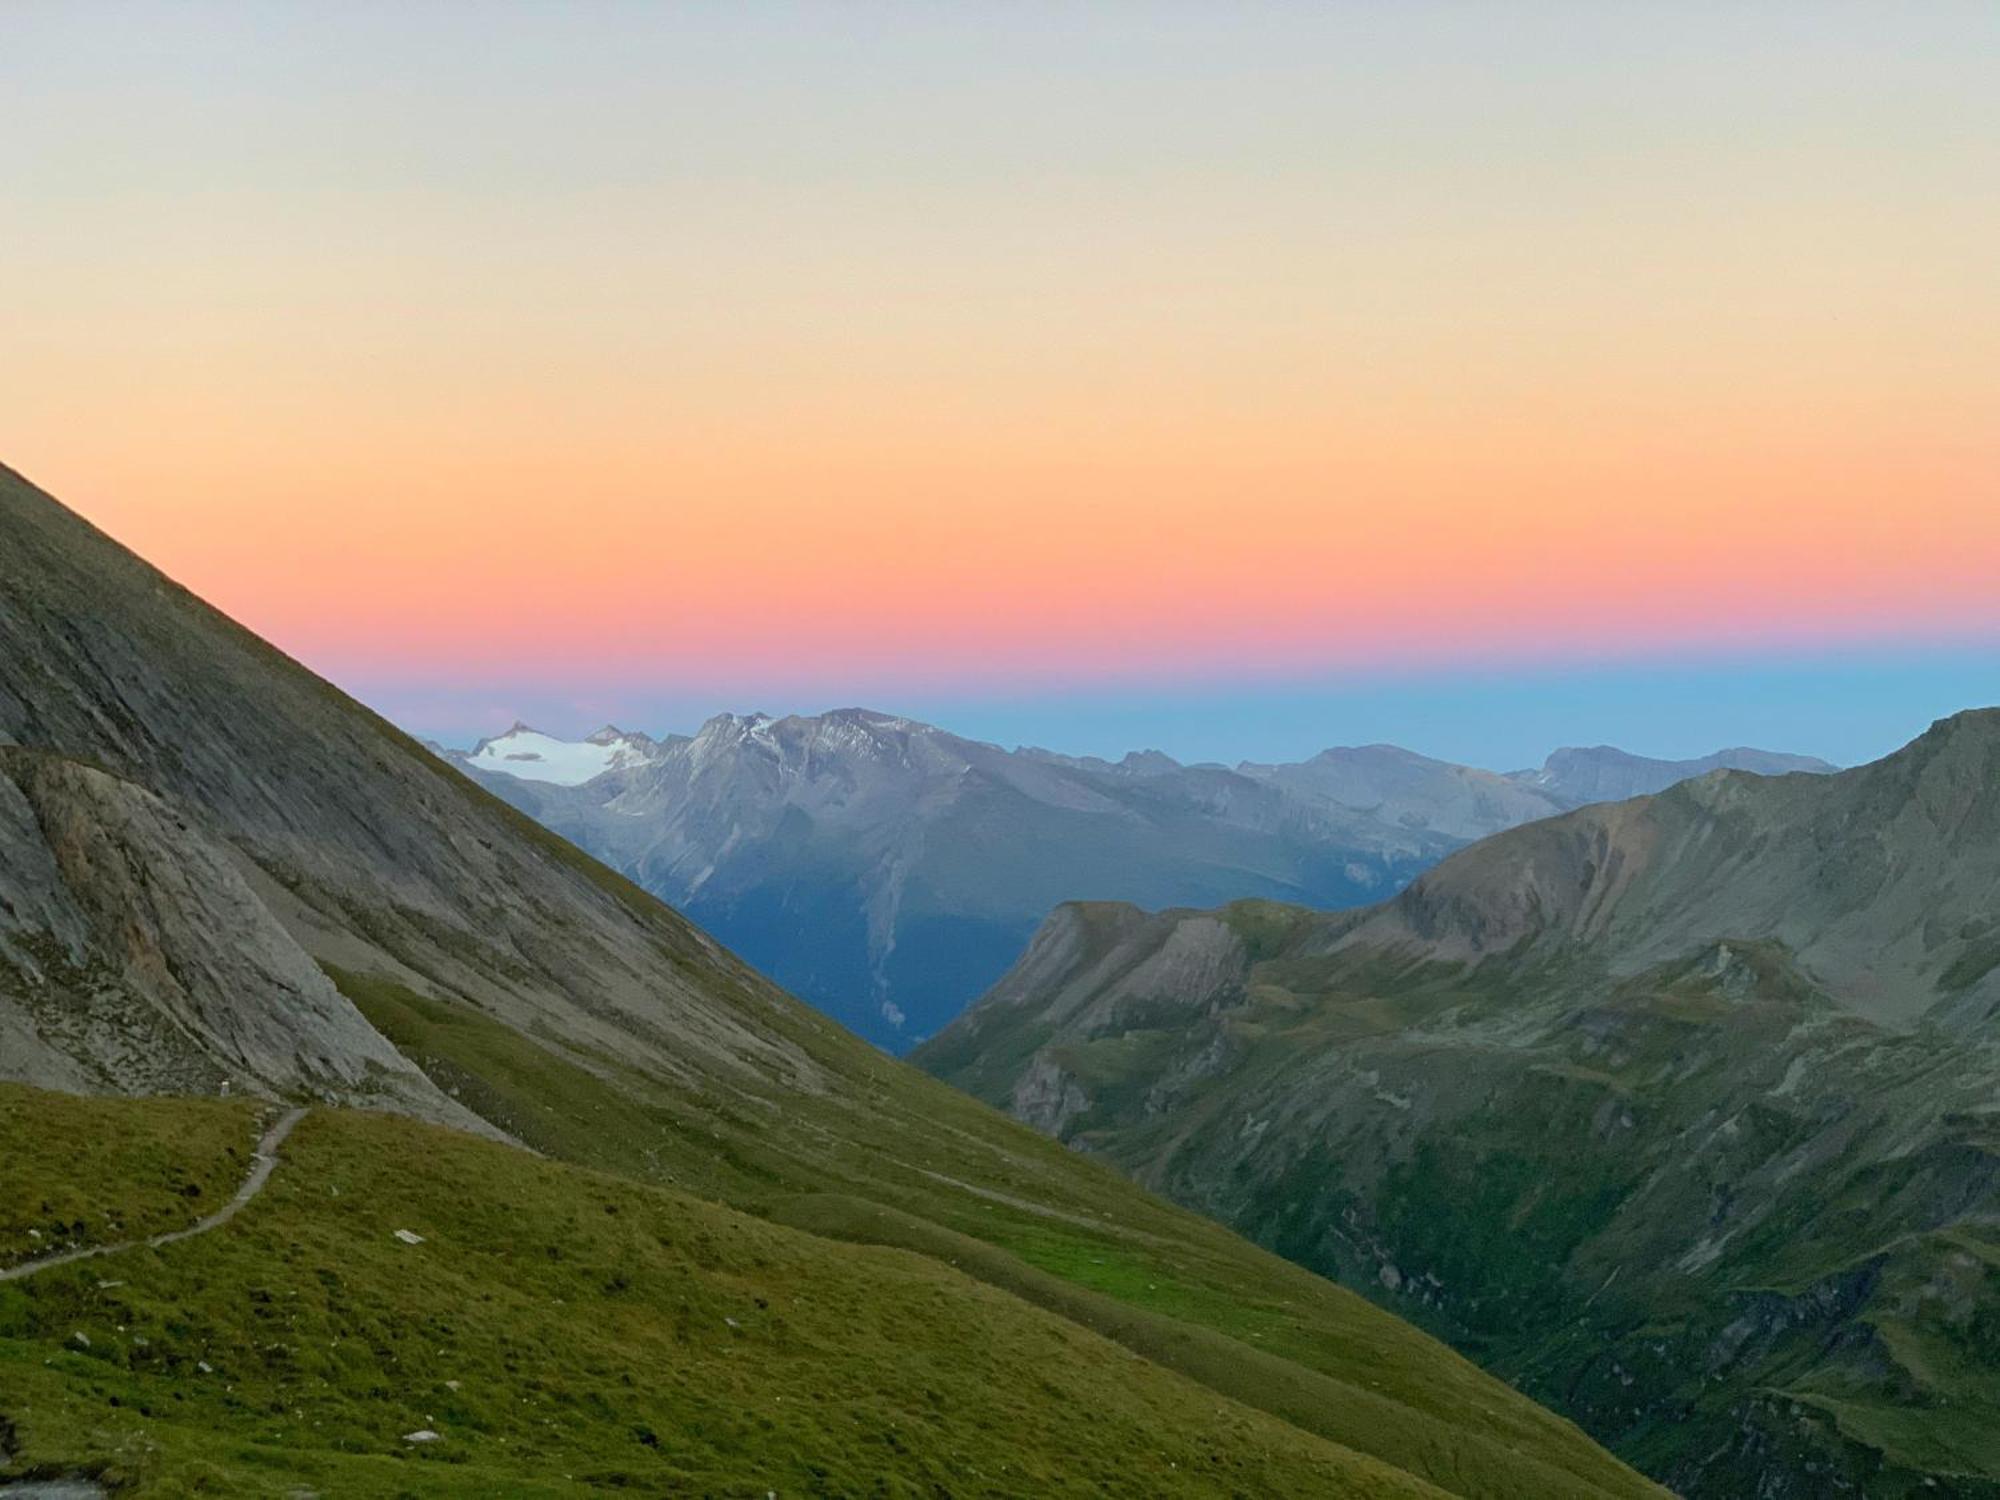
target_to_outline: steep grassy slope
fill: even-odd
[[[889,1469],[915,1485],[983,1423],[1047,1433],[1041,1470],[971,1492],[1036,1493],[1042,1476],[1089,1469],[1083,1436],[1101,1404],[1106,1429],[1207,1431],[1185,1399],[1256,1409],[1242,1418],[1306,1466],[1274,1469],[1243,1488],[1314,1494],[1333,1443],[1467,1497],[1650,1494],[1649,1487],[1570,1427],[1393,1317],[1124,1182],[866,1046],[772,987],[652,898],[492,797],[13,478],[0,474],[0,735],[7,755],[60,763],[13,823],[15,842],[56,871],[0,902],[0,1061],[98,1090],[158,1088],[147,1056],[134,1056],[132,1027],[172,1030],[196,1072],[257,1058],[256,1087],[321,1102],[379,1098],[383,1066],[407,1086],[396,1102],[610,1173],[665,1217],[714,1226],[783,1265],[794,1288],[824,1279],[824,1307],[880,1335],[859,1359],[798,1378],[865,1389],[865,1372],[1013,1348],[988,1397],[943,1369],[897,1389],[944,1412]],[[725,1472],[736,1448],[715,1435],[777,1421],[754,1389],[642,1326],[636,1332],[615,1300],[581,1313],[586,1287],[561,1280],[522,1301],[545,1262],[606,1213],[560,1171],[517,1150],[316,1112],[288,1146],[274,1187],[224,1230],[152,1254],[178,1272],[153,1302],[120,1307],[184,1354],[196,1332],[235,1362],[220,1398],[185,1379],[185,1359],[157,1383],[93,1385],[105,1347],[55,1354],[100,1278],[99,1264],[45,1273],[81,1298],[43,1320],[41,1276],[10,1291],[22,1343],[0,1379],[0,1425],[12,1421],[39,1462],[138,1463],[151,1443],[169,1491],[210,1463],[228,1493],[255,1456],[311,1437],[372,1443],[390,1404],[409,1395],[390,1377],[468,1330],[486,1364],[513,1358],[508,1411],[477,1411],[513,1449],[531,1448],[517,1420],[564,1421],[538,1405],[538,1368],[610,1378],[636,1337],[643,1369],[672,1398],[646,1424],[692,1476]],[[429,1313],[400,1301],[394,1242],[349,1239],[375,1202],[431,1215],[434,1234],[462,1246],[489,1240],[506,1248],[461,1262],[458,1279],[419,1284]],[[593,1441],[518,1461],[511,1471],[559,1485],[635,1410],[603,1389],[578,1394]],[[854,1448],[807,1422],[786,1439],[794,1479],[809,1462],[844,1465],[827,1493],[854,1493],[877,1447]],[[705,1268],[673,1259],[641,1268],[655,1283],[641,1326],[678,1307],[657,1286]],[[230,962],[254,937],[284,983],[232,983]],[[304,1328],[296,1341],[271,1322],[293,1316],[272,1283],[293,1254]],[[157,1174],[108,1207],[129,1223],[159,1210]],[[593,1235],[590,1260],[600,1287],[638,1250]],[[32,1166],[52,1149],[33,1111],[13,1120]],[[243,1287],[244,1308],[210,1307],[197,1283]],[[119,1026],[69,1026],[79,1010],[125,1018]],[[918,1249],[890,1254],[851,1244],[873,1237]],[[959,1236],[986,1247],[962,1272]]]
[[[859,1109],[834,1095],[792,1101],[784,1110],[750,1115],[680,1096],[620,1067],[563,1069],[514,1032],[382,982],[337,975],[365,1012],[435,1079],[524,1140],[574,1160],[688,1189],[817,1232],[914,1249],[1085,1325],[1224,1394],[1279,1414],[1308,1431],[1402,1465],[1454,1494],[1528,1496],[1620,1491],[1637,1479],[1612,1470],[1581,1434],[1356,1297],[1144,1192],[1028,1131],[995,1132],[992,1112],[883,1058]]]
[[[0,1287],[0,1388],[7,1392],[18,1465],[47,1472],[94,1471],[139,1493],[267,1494],[301,1486],[343,1494],[578,1494],[617,1490],[722,1494],[1303,1494],[1432,1497],[1445,1493],[1177,1376],[1102,1338],[918,1255],[832,1243],[664,1190],[539,1162],[516,1151],[387,1117],[321,1110],[297,1130],[267,1191],[230,1227],[157,1251],[134,1251]],[[89,1131],[130,1131],[157,1118],[168,1139],[188,1139],[170,1104],[65,1100],[54,1107]],[[183,1170],[200,1173],[206,1153],[189,1150]]]
[[[2000,1273],[2000,1118],[1993,919],[2000,914],[2000,714],[1949,720],[1888,761],[1830,778],[1727,776],[1518,830],[1466,850],[1386,907],[1339,917],[1256,903],[1206,913],[1075,907],[1058,914],[991,998],[918,1056],[922,1064],[1437,1331],[1690,1495],[1818,1496],[1848,1485],[1871,1495],[2000,1493]]]

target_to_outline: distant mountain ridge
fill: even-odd
[[[1079,894],[1106,890],[1151,905],[1230,899],[1246,892],[1317,904],[1345,905],[1391,892],[1454,845],[1450,836],[1297,797],[1226,769],[1131,762],[1124,766],[1001,749],[888,713],[846,708],[817,716],[717,715],[692,736],[660,740],[652,757],[573,786],[545,778],[542,763],[451,757],[493,791],[689,914],[763,970],[880,1044],[898,1048],[937,1029],[1000,973],[1050,907]]]
[[[1838,768],[1819,758],[1738,747],[1690,760],[1665,760],[1635,755],[1609,745],[1585,748],[1569,747],[1554,751],[1539,770],[1513,772],[1507,778],[1521,786],[1546,793],[1571,807],[1592,803],[1618,801],[1662,791],[1677,783],[1719,770],[1739,770],[1769,776],[1799,772],[1830,773]]]
[[[1154,749],[1113,761],[1034,748],[1008,750],[895,714],[849,707],[814,716],[717,715],[694,734],[655,739],[608,726],[584,742],[566,742],[519,724],[469,751],[440,751],[505,799],[692,916],[772,977],[880,1045],[899,1050],[938,1030],[1001,974],[1049,910],[1067,899],[1117,899],[1156,909],[1260,897],[1336,909],[1382,899],[1453,850],[1487,834],[1565,811],[1617,777],[1649,786],[1747,755],[1768,769],[1831,769],[1806,757],[1734,751],[1691,762],[1651,761],[1614,751],[1559,751],[1541,771],[1510,776],[1444,762],[1389,745],[1330,749],[1300,764],[1185,765]]]

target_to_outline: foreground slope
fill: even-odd
[[[1577,1431],[1405,1324],[890,1060],[772,987],[655,899],[595,864],[139,562],[14,476],[0,476],[0,729],[17,791],[8,848],[28,851],[0,907],[0,1069],[21,1081],[108,1092],[221,1087],[316,1102],[266,1190],[225,1226],[186,1242],[10,1281],[0,1299],[0,1422],[29,1465],[124,1466],[146,1486],[243,1492],[242,1473],[296,1452],[353,1492],[376,1459],[398,1465],[409,1369],[426,1377],[424,1417],[492,1435],[462,1475],[447,1450],[398,1485],[428,1494],[616,1481],[764,1493],[738,1466],[755,1432],[783,1432],[784,1471],[841,1494],[870,1466],[930,1490],[986,1423],[1022,1432],[1031,1475],[981,1474],[958,1493],[1035,1494],[1046,1477],[1124,1465],[1136,1494],[1192,1440],[1253,1494],[1353,1486],[1476,1497],[1639,1495],[1651,1490]],[[104,1102],[83,1119],[40,1097],[4,1114],[8,1150],[38,1243],[103,1242],[172,1214],[164,1180],[207,1202],[231,1176],[179,1103]],[[677,1336],[711,1310],[747,1335],[791,1294],[812,1303],[784,1385]],[[776,1394],[851,1391],[875,1370],[907,1371],[869,1411],[777,1415]],[[384,1104],[502,1138],[502,1144],[347,1113],[327,1103]],[[434,1279],[405,1257],[395,1227],[460,1248]],[[980,1398],[954,1370],[987,1349],[1005,1351]],[[462,1355],[496,1393],[482,1406],[437,1352]],[[75,1142],[101,1135],[119,1146],[74,1170]],[[876,1436],[853,1448],[830,1436],[871,1422]],[[607,1458],[614,1428],[648,1453]],[[192,1149],[176,1166],[158,1159],[186,1130]]]
[[[582,1494],[614,1489],[654,1494],[1294,1494],[1434,1500],[1447,1492],[1184,1379],[1111,1341],[917,1254],[833,1243],[672,1192],[537,1161],[519,1152],[385,1117],[318,1109],[294,1133],[267,1188],[229,1227],[156,1250],[130,1250],[0,1286],[0,1373],[17,1467],[163,1493]],[[0,1087],[0,1110],[90,1136],[158,1127],[172,1166],[193,1182],[215,1158],[218,1129],[236,1146],[253,1128],[246,1107],[72,1099]],[[144,1175],[106,1162],[85,1196],[92,1212],[144,1202]],[[0,1170],[16,1199],[76,1190],[63,1172],[11,1162]],[[406,1167],[414,1157],[453,1185],[444,1195]]]
[[[1362,913],[1317,914],[1255,902],[1208,913],[1077,906],[1056,914],[994,994],[918,1056],[923,1065],[1437,1330],[1690,1495],[1815,1496],[1854,1486],[1872,1495],[2000,1492],[2000,1134],[2000,711],[1951,718],[1885,761],[1833,776],[1715,775],[1640,801],[1591,808],[1500,835],[1453,856],[1394,901]]]

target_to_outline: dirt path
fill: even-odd
[[[116,1254],[139,1246],[158,1247],[204,1234],[229,1222],[264,1188],[276,1165],[276,1150],[307,1112],[305,1107],[290,1109],[265,1132],[253,1154],[251,1169],[231,1200],[220,1209],[185,1228],[161,1233],[144,1239],[76,1249],[0,1270],[0,1282],[16,1280],[51,1268],[101,1256]]]

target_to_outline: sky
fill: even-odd
[[[1941,714],[2000,696],[2000,9],[1990,4],[1248,4],[116,5],[20,0],[0,8],[0,457],[232,614],[412,729],[459,743],[524,716],[553,731],[689,729],[710,711],[877,705],[1006,742],[1235,760],[1383,740],[1504,769],[1577,741],[1679,755],[1747,741],[1854,761],[1887,751]]]

